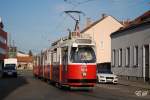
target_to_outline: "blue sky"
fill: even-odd
[[[102,13],[105,13],[114,17],[119,20],[124,20],[129,19],[131,20],[137,17],[147,11],[150,10],[150,0],[64,0],[12,0],[0,0],[0,15],[2,18],[4,24],[4,28],[9,34],[9,38],[11,35],[11,40],[15,40],[15,45],[17,46],[19,50],[27,52],[31,49],[34,52],[40,52],[41,49],[49,47],[52,41],[56,40],[59,38],[68,34],[67,31],[68,28],[73,29],[74,21],[69,17],[65,14],[64,15],[63,11],[68,10],[80,10],[86,14],[85,16],[81,16],[81,28],[84,27],[86,18],[89,17],[94,21],[98,20],[101,16]],[[77,5],[76,7],[73,5]]]

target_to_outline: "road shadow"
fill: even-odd
[[[28,84],[27,80],[22,76],[18,76],[17,78],[13,77],[8,77],[0,78],[0,100],[2,100],[15,90],[20,87],[26,85],[24,84]]]

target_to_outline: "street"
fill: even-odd
[[[22,71],[21,73],[20,71],[18,78],[8,77],[6,77],[2,79],[0,79],[0,100],[71,100],[69,99],[74,100],[148,100],[150,99],[150,95],[149,94],[146,96],[136,96],[134,91],[141,90],[140,88],[130,86],[126,86],[118,84],[117,85],[109,84],[97,84],[93,91],[74,90],[63,90],[56,87],[46,82],[39,79],[34,78],[31,71]]]

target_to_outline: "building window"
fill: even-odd
[[[116,53],[114,49],[112,52],[112,66],[115,66],[115,59]]]
[[[119,56],[118,54],[119,58],[118,56],[119,60],[118,58],[119,62],[118,60],[120,68],[122,65],[122,49],[119,49]]]
[[[133,56],[134,66],[136,66],[137,68],[138,64],[138,46],[134,46],[134,58]]]
[[[6,44],[6,39],[0,36],[0,42]]]
[[[125,54],[126,52],[125,57],[125,64],[128,68],[130,64],[130,48],[128,48],[130,47],[126,48],[126,50]]]
[[[6,55],[4,54],[6,54],[6,50],[2,48],[0,48],[0,54]]]
[[[100,41],[100,48],[103,49],[104,43],[103,41]]]

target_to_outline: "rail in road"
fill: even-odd
[[[136,88],[125,86],[120,85],[104,84],[97,84],[97,85],[93,91],[82,91],[76,90],[72,91],[68,90],[63,90],[56,87],[52,85],[38,79],[35,79],[32,75],[32,71],[27,71],[19,71],[19,76],[16,78],[11,77],[7,77],[2,79],[0,79],[0,100],[70,100],[68,99],[75,100],[116,100],[150,100],[150,96],[137,96],[134,94],[134,90],[136,90]]]

